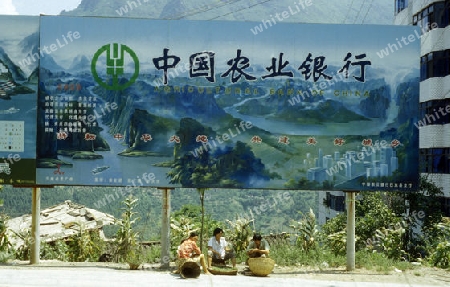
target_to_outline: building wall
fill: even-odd
[[[421,46],[421,73],[420,94],[421,120],[427,119],[427,123],[419,127],[419,140],[421,167],[422,175],[427,175],[435,184],[443,189],[444,195],[443,202],[450,202],[450,112],[444,117],[438,119],[442,114],[436,114],[436,110],[441,107],[450,109],[450,5],[450,1],[424,0],[419,1],[413,0],[394,0],[396,10],[394,25],[417,25],[422,29]],[[430,65],[424,64],[428,62],[430,58],[435,61],[435,65],[443,65],[445,69],[440,69],[438,76],[431,75],[429,71]],[[420,27],[421,21],[426,16],[430,25],[439,23],[439,27],[429,31],[424,27]],[[436,60],[437,53],[448,54],[443,58]],[[408,6],[399,12],[397,8],[404,4]],[[447,203],[446,214],[450,215],[450,208]],[[432,73],[436,74],[436,69],[432,69]],[[434,9],[427,9],[432,5]]]
[[[318,196],[319,200],[318,205],[319,205],[317,219],[319,225],[323,225],[328,220],[335,217],[340,213],[344,212],[345,208],[345,193],[341,191],[321,191]]]

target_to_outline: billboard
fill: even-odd
[[[39,59],[31,57],[33,53],[38,53],[39,45],[39,17],[17,16],[1,16],[0,22],[0,67],[0,184],[34,185],[36,180],[36,113],[38,82],[38,69]]]
[[[302,24],[279,23],[257,33],[251,32],[256,23],[220,21],[172,21],[139,19],[43,16],[41,20],[40,44],[42,53],[39,72],[37,159],[37,184],[62,185],[246,188],[323,190],[389,190],[412,191],[418,188],[418,131],[413,124],[417,119],[419,96],[419,39],[404,44],[401,39],[418,34],[414,27],[392,26]]]

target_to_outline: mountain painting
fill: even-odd
[[[36,180],[36,130],[38,75],[39,58],[29,61],[24,60],[39,50],[39,17],[19,16],[0,16],[0,68],[0,184],[12,184],[20,186],[34,185]]]
[[[420,41],[411,42],[386,55],[379,52],[415,32],[415,27],[372,25],[340,25],[279,23],[257,34],[251,32],[255,22],[136,19],[56,16],[42,16],[40,36],[41,54],[39,74],[37,156],[37,183],[41,185],[95,185],[132,187],[137,186],[207,188],[254,188],[308,190],[347,190],[415,191],[418,187],[418,131],[413,124],[417,121],[419,97],[419,66]]]

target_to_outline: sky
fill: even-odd
[[[81,0],[44,0],[40,1],[32,0],[0,0],[0,14],[13,15],[37,15],[41,14],[55,15],[59,14],[63,10],[72,10],[80,4]]]

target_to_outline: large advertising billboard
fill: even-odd
[[[25,185],[34,185],[36,181],[36,113],[38,82],[38,70],[39,58],[33,57],[33,53],[39,53],[39,17],[17,16],[0,16],[0,23],[0,141],[0,184]]]
[[[255,23],[220,21],[172,21],[139,19],[42,16],[40,37],[41,53],[39,76],[37,158],[37,184],[54,185],[80,185],[221,188],[267,188],[274,189],[415,191],[418,184],[418,131],[413,124],[417,119],[419,97],[419,68],[420,39],[408,38],[418,34],[414,27],[369,25],[276,24],[253,34]]]

